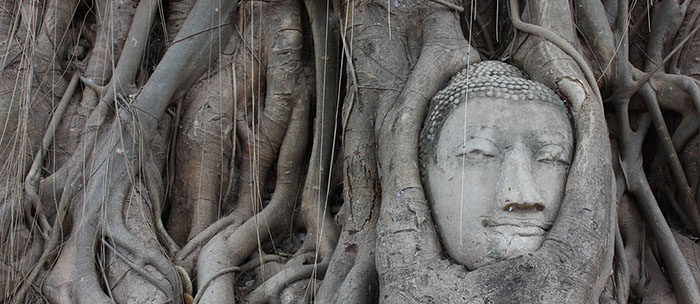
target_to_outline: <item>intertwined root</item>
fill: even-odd
[[[232,94],[235,98],[236,128],[234,132],[240,145],[236,151],[240,151],[240,172],[238,176],[237,197],[233,210],[225,219],[229,225],[206,243],[199,256],[197,266],[198,286],[201,290],[195,299],[212,304],[235,298],[232,283],[233,273],[220,274],[224,268],[240,265],[263,243],[275,238],[289,227],[294,216],[294,205],[303,175],[302,170],[307,142],[308,122],[310,109],[308,87],[302,73],[301,50],[302,42],[299,7],[293,3],[275,3],[267,4],[257,3],[264,6],[267,12],[257,16],[257,8],[250,9],[254,17],[270,20],[272,27],[263,29],[259,36],[261,41],[247,41],[248,31],[255,31],[254,27],[248,27],[234,57],[244,59],[245,65],[234,64],[233,82],[241,85]],[[276,186],[270,202],[263,210],[261,204],[262,185],[267,181],[267,172],[277,157]],[[246,79],[255,83],[259,80],[264,80],[266,91],[263,99],[256,92],[256,87],[247,87]],[[245,67],[249,65],[257,67],[259,62],[267,62],[259,67],[266,69],[263,74]],[[329,149],[320,145],[315,138],[312,149]],[[307,218],[315,218],[318,213],[302,211]],[[259,45],[263,49],[249,48],[245,45]],[[308,204],[302,194],[302,208]],[[319,167],[311,166],[310,172]]]
[[[0,238],[3,258],[0,262],[0,301],[19,303],[46,300],[63,303],[160,302],[215,303],[240,299],[251,303],[309,301],[318,303],[396,301],[431,298],[446,302],[508,295],[501,282],[509,280],[530,291],[541,290],[532,280],[552,287],[564,281],[572,285],[549,292],[570,291],[572,299],[599,294],[609,269],[613,243],[617,255],[614,281],[608,281],[609,299],[629,299],[645,290],[646,261],[659,254],[681,301],[697,302],[697,292],[682,255],[684,248],[693,248],[666,225],[658,203],[669,205],[684,227],[700,232],[700,214],[695,203],[699,175],[688,161],[699,154],[688,147],[697,141],[700,85],[687,75],[699,73],[692,60],[699,38],[700,1],[664,1],[650,8],[629,8],[625,1],[590,1],[570,12],[568,1],[511,1],[515,6],[484,16],[468,16],[473,11],[498,9],[499,2],[451,1],[348,1],[344,2],[292,1],[140,0],[134,1],[0,1],[0,31],[11,36],[0,44],[5,55],[0,72]],[[441,250],[418,177],[413,143],[429,98],[450,75],[479,56],[470,44],[491,57],[507,50],[530,75],[558,90],[572,105],[581,155],[596,159],[575,168],[559,222],[540,252],[471,274],[441,258]],[[622,215],[633,214],[617,229],[605,229],[612,221],[608,203],[611,177],[607,169],[606,132],[595,85],[600,86],[609,105],[609,122],[615,126],[620,156],[613,156]],[[169,49],[154,72],[145,52],[159,22],[165,22],[162,37]],[[329,207],[332,171],[342,171],[344,204],[334,220]],[[661,249],[641,251],[649,242],[639,236],[639,226],[649,230]],[[649,132],[657,132],[657,151],[643,152]],[[650,166],[662,171],[642,170],[642,153],[655,153]],[[568,268],[570,261],[591,265],[590,269]],[[585,36],[584,47],[565,47]],[[528,6],[521,21],[517,4]],[[464,32],[459,30],[465,26],[487,34]],[[662,277],[659,265],[647,274]],[[646,221],[655,225],[632,225],[628,221]],[[506,48],[505,37],[520,39]],[[671,111],[680,114],[678,123],[673,122]],[[342,137],[342,157],[335,145]],[[338,85],[345,70],[347,84]],[[577,189],[601,189],[599,194]]]
[[[107,277],[118,275],[120,270],[130,269],[147,283],[140,291],[130,290],[136,298],[142,299],[141,291],[154,292],[148,285],[155,286],[167,301],[178,302],[182,300],[179,279],[168,258],[163,252],[155,235],[141,232],[154,226],[151,205],[161,207],[161,199],[141,199],[140,195],[149,196],[142,180],[153,165],[145,165],[153,161],[162,164],[164,159],[151,156],[152,149],[145,142],[154,132],[159,122],[168,128],[168,119],[157,121],[163,114],[170,98],[179,87],[198,75],[196,71],[205,69],[206,65],[189,67],[196,69],[189,75],[162,71],[172,67],[182,70],[186,63],[182,58],[197,60],[192,47],[175,50],[160,71],[153,74],[155,80],[144,86],[144,95],[122,87],[133,87],[156,10],[158,1],[140,1],[133,19],[132,29],[129,33],[131,44],[124,47],[114,76],[104,90],[94,85],[99,102],[88,118],[81,145],[48,182],[49,186],[32,184],[35,174],[29,174],[28,200],[23,199],[21,190],[11,189],[14,200],[29,207],[22,209],[32,227],[32,210],[41,221],[43,234],[35,234],[23,258],[31,258],[22,281],[8,282],[3,296],[14,302],[30,301],[40,293],[53,302],[112,302],[112,283]],[[63,57],[55,37],[47,33],[64,33],[78,2],[72,1],[61,5],[54,1],[47,5],[46,16],[34,46],[38,48],[34,65],[39,68],[29,74],[44,76],[63,71],[59,64],[47,64],[41,61],[47,51],[51,61]],[[14,204],[3,197],[3,227],[9,227],[8,233],[2,232],[2,244],[8,238],[12,239],[16,229],[5,219],[15,217]],[[34,136],[28,140],[13,138],[19,147],[31,147],[38,137]],[[186,27],[189,31],[198,31],[211,25],[198,23],[198,18]],[[212,5],[203,2],[197,14],[206,16],[202,20],[213,21],[206,9]],[[61,111],[57,111],[46,135],[56,131]],[[41,8],[21,10],[26,25],[28,20],[26,13],[41,15]],[[153,182],[147,182],[153,197],[162,197]],[[208,34],[193,41],[199,48],[205,47]],[[60,90],[62,86],[41,78],[37,83],[44,83]],[[42,163],[43,153],[38,153],[34,163]],[[218,8],[232,10],[233,6],[228,4]],[[51,113],[36,107],[35,113]],[[67,100],[71,99],[72,91],[66,92]],[[96,55],[97,65],[104,64]],[[40,121],[35,121],[37,126],[46,125]],[[163,146],[162,138],[154,141]],[[83,81],[95,82],[82,76]],[[44,99],[51,94],[40,94]],[[158,95],[147,91],[157,91]]]

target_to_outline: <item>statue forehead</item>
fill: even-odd
[[[424,169],[430,155],[434,154],[435,145],[439,131],[450,113],[461,104],[477,98],[482,102],[499,99],[515,102],[534,101],[548,103],[561,107],[564,113],[568,113],[563,101],[549,88],[542,84],[528,79],[518,68],[500,61],[483,61],[463,69],[453,76],[445,87],[432,98],[428,114],[425,120],[419,141],[421,167]]]
[[[500,142],[505,145],[522,139],[533,140],[540,138],[551,138],[553,133],[558,134],[557,138],[562,138],[562,143],[574,141],[571,131],[571,123],[568,116],[560,106],[535,100],[521,100],[515,102],[501,98],[491,98],[477,97],[469,99],[467,107],[463,101],[454,109],[448,112],[442,125],[436,132],[433,144],[437,146],[446,140],[444,136],[449,136],[455,145],[461,145],[464,140],[476,136]],[[460,136],[453,137],[454,133]]]

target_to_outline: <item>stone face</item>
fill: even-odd
[[[551,89],[540,83],[534,82],[528,79],[515,67],[499,61],[483,61],[463,69],[453,76],[446,86],[432,98],[429,115],[428,114],[419,140],[421,148],[420,155],[421,160],[429,155],[433,155],[437,131],[445,121],[447,115],[458,105],[470,99],[481,97],[507,99],[515,101],[536,100],[553,104],[565,108],[563,101]]]
[[[455,107],[439,107],[440,101],[434,101],[421,137],[421,160],[422,174],[435,221],[446,253],[455,261],[472,270],[495,262],[535,251],[540,247],[557,214],[564,193],[568,171],[574,149],[574,142],[570,120],[563,104],[550,89],[524,78],[514,67],[499,62],[494,69],[477,66],[474,75],[470,75],[468,102],[461,102]],[[448,86],[466,86],[466,72],[462,71],[455,76]],[[484,92],[495,92],[500,94],[472,94],[472,82],[487,88]],[[493,75],[499,71],[504,71],[516,77]],[[527,98],[530,93],[538,98]],[[462,95],[457,98],[467,99]]]

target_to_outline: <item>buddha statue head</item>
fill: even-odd
[[[550,89],[544,85],[527,79],[516,67],[498,61],[485,61],[458,72],[433,99],[420,136],[420,160],[423,183],[445,252],[453,260],[472,270],[506,259],[533,252],[540,248],[557,215],[564,193],[568,171],[572,160],[574,145],[570,115],[563,101]]]

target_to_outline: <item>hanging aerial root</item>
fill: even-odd
[[[15,35],[15,26],[22,28],[18,30],[26,37],[12,37],[23,41],[23,45],[13,45],[16,40],[8,41],[5,49],[8,53],[16,50],[21,52],[17,56],[21,59],[18,64],[12,62],[13,71],[3,72],[0,108],[0,168],[2,172],[2,186],[0,186],[0,221],[3,221],[2,236],[4,238],[10,222],[5,220],[11,212],[9,206],[5,207],[5,200],[13,197],[18,198],[23,195],[20,181],[25,179],[32,162],[27,156],[32,156],[41,146],[52,111],[57,104],[57,100],[66,90],[68,82],[64,77],[64,72],[60,64],[55,64],[56,58],[63,58],[67,49],[66,44],[54,40],[58,34],[61,40],[67,32],[77,0],[63,1],[60,5],[55,1],[46,4],[46,8],[41,7],[42,2],[30,1],[16,3],[18,9],[15,18],[16,24],[7,29]],[[28,22],[20,27],[19,22]],[[42,220],[42,226],[46,226],[46,222]],[[29,210],[23,205],[22,209]]]
[[[53,141],[56,131],[71,98],[78,83],[79,74],[76,72],[73,76],[64,94],[54,112],[48,127],[42,140],[42,144],[36,154],[30,170],[25,180],[25,190],[30,198],[33,200],[39,200],[38,193],[38,181],[40,177],[40,171],[43,161],[43,157]]]

